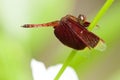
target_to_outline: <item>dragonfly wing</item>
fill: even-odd
[[[69,19],[65,22],[68,23],[68,25],[71,30],[74,34],[76,34],[78,38],[81,39],[83,41],[83,43],[85,43],[88,48],[95,48],[99,42],[102,43],[102,45],[104,44],[103,40],[100,39],[98,36],[93,33],[87,30],[86,28],[84,28],[85,27],[76,22],[74,22],[74,20],[71,19]],[[100,44],[101,45],[101,44]],[[102,47],[102,46],[101,47]],[[104,46],[103,47],[104,47]]]

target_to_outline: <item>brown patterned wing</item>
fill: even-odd
[[[100,38],[91,32],[90,32],[85,28],[83,27],[85,26],[80,25],[82,24],[77,23],[73,20],[69,18],[66,22],[67,24],[68,22],[68,25],[71,30],[79,39],[83,41],[83,43],[85,43],[87,47],[92,48],[93,48],[97,45],[100,40]]]
[[[80,50],[84,49],[86,46],[87,45],[82,42],[84,41],[80,41],[82,40],[78,38],[78,35],[77,37],[73,31],[72,31],[68,25],[68,23],[63,22],[65,21],[60,21],[60,25],[56,27],[55,28],[54,32],[56,37],[60,40],[63,44],[75,49]]]

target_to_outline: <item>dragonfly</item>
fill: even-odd
[[[61,42],[65,45],[76,50],[82,50],[86,48],[86,47],[90,49],[93,48],[97,49],[101,51],[105,50],[106,46],[103,40],[95,34],[90,31],[87,29],[90,24],[91,23],[86,20],[86,16],[85,16],[81,14],[77,17],[73,16],[69,14],[70,15],[67,15],[63,17],[59,20],[54,21],[46,23],[40,24],[25,24],[21,27],[27,28],[31,28],[46,27],[53,27],[54,29],[54,33],[55,35],[59,40]]]

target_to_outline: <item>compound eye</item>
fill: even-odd
[[[84,23],[86,21],[86,17],[83,15],[81,13],[78,17],[79,21]]]
[[[82,15],[80,15],[80,19],[83,21],[84,20],[84,16]]]

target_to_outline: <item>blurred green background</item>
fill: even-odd
[[[62,63],[65,61],[72,49],[63,45],[54,35],[54,29],[50,27],[46,28],[41,28],[27,29],[20,27],[24,24],[29,23],[44,23],[52,21],[62,19],[60,18],[68,14],[73,14],[71,15],[78,16],[79,14],[83,14],[87,16],[88,21],[92,21],[94,17],[105,2],[107,0],[33,0],[0,0],[0,80],[32,80],[32,75],[30,66],[30,62],[32,58],[34,58],[40,61],[44,62],[47,67],[57,64]],[[80,79],[81,80],[120,80],[120,26],[120,2],[119,0],[115,0],[113,4],[101,19],[98,24],[100,26],[97,30],[93,30],[93,32],[97,34],[99,36],[105,41],[107,45],[107,49],[105,51],[101,52],[93,49],[93,50],[86,49],[82,51],[78,51],[75,57],[71,63],[70,65],[75,69]]]

